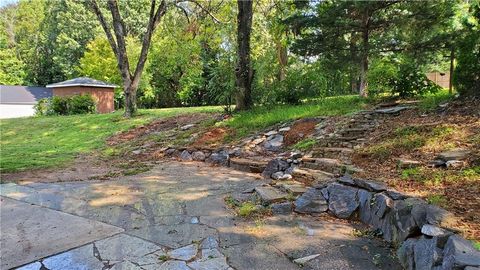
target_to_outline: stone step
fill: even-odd
[[[311,152],[313,158],[335,158],[340,160],[344,163],[349,164],[351,164],[351,156],[354,152],[355,151],[351,148],[341,147],[316,147],[318,148],[314,148]]]
[[[257,160],[242,158],[231,158],[230,161],[230,167],[236,170],[255,173],[262,173],[263,171],[266,167],[268,163],[268,161],[262,160]]]
[[[296,196],[296,195],[300,195],[304,193],[307,189],[305,185],[303,183],[295,181],[282,181],[277,183],[276,182],[275,186],[278,187],[283,190]]]
[[[339,134],[340,134],[347,137],[356,137],[364,135],[369,129],[361,127],[348,127],[350,128],[345,128],[341,130],[340,130]]]
[[[302,161],[302,166],[306,168],[317,170],[320,170],[336,174],[337,173],[341,173],[345,165],[342,161],[338,159],[328,158],[303,158]]]
[[[292,173],[292,175],[293,179],[304,184],[308,186],[311,186],[315,184],[319,184],[324,183],[331,182],[334,177],[334,174],[320,170],[317,170],[305,168],[295,168]]]
[[[270,186],[259,186],[255,188],[255,190],[260,197],[262,201],[263,202],[268,204],[277,202],[282,201],[283,201],[288,197],[288,193],[285,192],[277,188]]]

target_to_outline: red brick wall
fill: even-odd
[[[114,88],[89,87],[77,86],[70,87],[63,87],[53,88],[53,96],[69,96],[79,94],[90,94],[96,100],[97,104],[97,111],[100,113],[109,113],[114,111]]]

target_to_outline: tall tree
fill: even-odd
[[[237,66],[235,70],[236,76],[236,86],[237,90],[236,95],[236,110],[245,110],[251,108],[253,104],[253,101],[251,96],[254,73],[251,62],[250,53],[250,37],[252,29],[253,7],[253,0],[238,0],[237,3],[238,8],[237,21]]]
[[[146,31],[143,37],[142,46],[139,58],[133,73],[130,70],[130,60],[127,54],[126,40],[127,34],[125,23],[120,13],[119,7],[116,0],[108,0],[107,7],[111,14],[112,18],[111,23],[106,20],[104,15],[96,0],[90,0],[88,3],[97,17],[105,33],[115,55],[117,60],[117,65],[122,76],[125,102],[125,117],[132,117],[135,113],[137,109],[136,98],[136,94],[145,65],[153,34],[160,21],[167,9],[165,0],[162,0],[158,6],[156,1],[152,0],[151,3]]]

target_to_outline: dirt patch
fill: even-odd
[[[292,125],[291,129],[285,133],[284,140],[285,144],[288,146],[296,143],[302,140],[310,135],[314,133],[317,122],[317,120],[315,119],[302,119],[301,121],[297,121],[294,125]]]
[[[200,137],[192,144],[193,147],[212,146],[214,146],[222,144],[226,136],[230,134],[231,132],[232,131],[227,128],[223,127],[212,128],[211,130],[206,132]]]
[[[368,135],[368,145],[355,153],[352,160],[354,164],[365,170],[356,176],[382,180],[399,190],[415,196],[423,197],[427,201],[445,208],[455,213],[461,220],[460,226],[467,238],[480,240],[480,199],[478,195],[480,191],[480,166],[480,119],[478,115],[479,102],[453,102],[448,106],[439,111],[425,115],[416,109],[403,112],[398,116],[390,118]],[[466,148],[472,151],[464,167],[460,169],[428,168],[427,164],[435,158],[442,151],[458,147]],[[397,169],[397,158],[411,159],[422,162],[422,166],[412,169]]]
[[[216,116],[211,114],[205,113],[199,113],[197,114],[193,114],[183,115],[172,117],[156,120],[148,124],[137,127],[121,133],[114,135],[107,139],[107,145],[112,146],[131,141],[131,140],[139,138],[151,133],[156,132],[164,131],[179,128],[188,124],[197,124],[205,120],[210,119]]]

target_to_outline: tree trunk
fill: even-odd
[[[452,44],[451,48],[450,61],[450,66],[449,83],[449,94],[452,94],[453,92],[453,82],[454,64],[455,55],[454,52],[454,48]]]
[[[362,35],[362,40],[363,46],[361,55],[360,72],[360,86],[359,93],[361,97],[368,97],[368,82],[367,78],[368,68],[369,62],[368,64],[369,44],[369,14],[368,9],[366,9],[362,21],[363,28]]]
[[[252,25],[253,9],[253,4],[252,0],[237,0],[238,7],[237,24],[237,41],[238,45],[237,54],[237,66],[235,71],[236,75],[236,110],[245,110],[251,108],[253,104],[251,96],[251,91],[254,72],[251,65],[250,54],[250,37]]]
[[[286,77],[286,67],[288,62],[288,58],[287,49],[285,45],[280,41],[277,41],[276,48],[277,46],[277,56],[279,65],[278,78],[279,81],[283,81]]]

